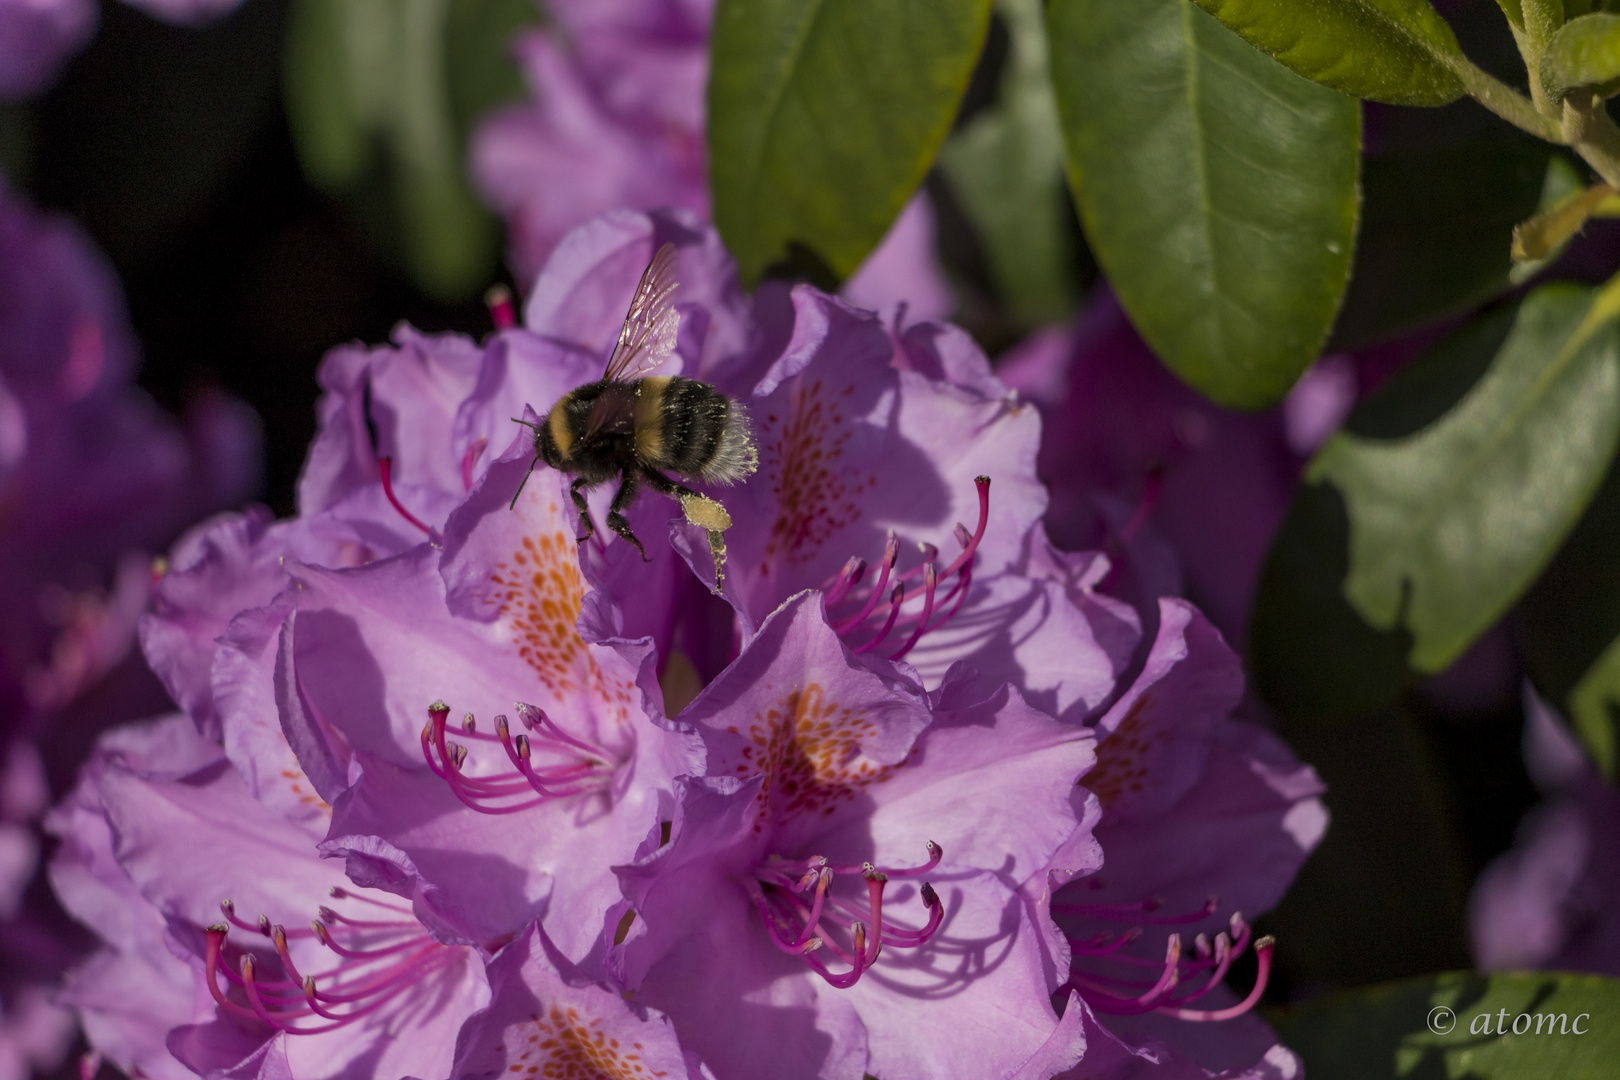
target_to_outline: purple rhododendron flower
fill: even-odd
[[[666,1077],[672,1080],[713,1080],[692,1051],[683,1051],[668,1018],[586,978],[558,952],[537,923],[502,951],[488,966],[491,1000],[489,1007],[469,1020],[458,1041],[453,1080],[487,1080],[511,1074],[569,1077]]]
[[[1265,729],[1230,715],[1242,692],[1241,665],[1209,622],[1184,601],[1161,600],[1157,634],[1137,679],[1096,723],[1098,765],[1080,781],[1099,798],[1103,814],[1094,834],[1106,857],[1100,872],[1057,888],[1051,910],[1073,959],[1067,984],[1119,1034],[1151,1037],[1219,1068],[1247,1066],[1276,1041],[1269,1028],[1249,1011],[1265,986],[1272,945],[1268,938],[1253,942],[1249,919],[1273,907],[1328,825],[1320,780]],[[1252,943],[1261,971],[1247,999],[1233,1004],[1222,983],[1229,964]]]
[[[27,98],[47,88],[63,65],[90,41],[97,27],[97,9],[94,0],[0,0],[0,100]],[[235,9],[242,0],[124,0],[152,16],[174,23],[197,24]]]
[[[97,1047],[125,1068],[176,1076],[175,1063],[205,1075],[223,1069],[236,1076],[446,1075],[455,1036],[465,1018],[489,1001],[483,962],[474,944],[438,941],[396,898],[344,883],[338,864],[320,858],[308,823],[290,821],[254,798],[243,779],[183,717],[110,739],[86,769],[80,787],[52,821],[66,842],[52,874],[59,894],[74,913],[103,935],[109,946],[69,982],[68,998],[82,1010]]]
[[[1620,884],[1620,860],[1616,856],[1616,840],[1620,835],[1620,795],[1606,782],[1550,706],[1527,687],[1524,694],[1526,764],[1534,781],[1548,799],[1524,818],[1515,847],[1497,858],[1479,877],[1470,901],[1470,925],[1475,963],[1485,971],[1531,968],[1587,971],[1620,976],[1620,920],[1616,920],[1613,899]]]
[[[1089,733],[1039,714],[1010,690],[977,705],[936,712],[905,667],[853,655],[829,627],[816,594],[804,592],[773,613],[736,661],[681,716],[701,733],[708,748],[708,776],[688,781],[668,834],[650,837],[642,859],[620,871],[633,916],[615,964],[639,999],[670,1013],[682,1035],[721,1076],[881,1076],[1005,1075],[1041,1046],[1054,1021],[1038,938],[1016,890],[1071,840],[1079,824],[1071,799],[1093,752]]]
[[[1045,523],[1050,537],[1064,549],[1101,548],[1122,562],[1123,580],[1109,582],[1111,589],[1141,605],[1150,617],[1158,596],[1188,593],[1232,642],[1244,641],[1254,584],[1306,458],[1337,428],[1357,398],[1356,372],[1346,356],[1329,357],[1307,372],[1278,409],[1254,415],[1216,407],[1179,381],[1141,340],[1112,294],[1104,291],[1069,330],[1051,330],[1032,336],[1005,357],[997,374],[1040,407],[1046,420],[1038,471],[1052,483],[1053,503]]]
[[[520,284],[528,288],[565,234],[599,215],[619,208],[678,208],[709,215],[704,98],[708,72],[707,44],[714,0],[566,0],[546,5],[556,25],[522,35],[514,47],[535,100],[498,109],[485,118],[473,135],[469,152],[473,179],[484,200],[508,222],[509,260]],[[954,303],[935,259],[933,213],[927,194],[918,192],[904,208],[884,240],[846,284],[844,292],[854,303],[879,311],[904,302],[916,319],[944,318]]]
[[[1273,903],[1325,824],[1314,776],[1266,733],[1231,717],[1242,680],[1218,633],[1184,602],[1156,605],[1148,642],[1137,610],[1100,592],[1109,559],[1055,550],[1041,532],[1047,495],[1035,477],[1040,418],[1010,392],[966,334],[894,306],[881,316],[809,287],[772,284],[745,298],[715,234],[688,212],[611,213],[565,236],[534,283],[523,321],[482,342],[400,329],[389,347],[335,349],[322,367],[321,423],[290,522],[237,514],[204,524],[177,546],[141,635],[148,656],[190,718],[108,738],[75,797],[59,813],[58,891],[109,943],[69,994],[108,1057],[251,1075],[392,1075],[418,1068],[464,1077],[635,1061],[685,1076],[1030,1076],[1118,1074],[1290,1076],[1294,1061],[1224,979],[1231,958],[1251,947],[1247,920]],[[626,513],[649,555],[603,528],[581,543],[567,476],[535,464],[531,427],[570,389],[599,378],[640,273],[662,243],[674,244],[681,285],[674,353],[660,371],[707,380],[749,408],[761,466],[745,483],[711,492],[731,512],[722,580],[707,539],[666,497],[647,492]],[[1195,935],[1170,961],[1138,952],[1156,926]],[[338,884],[314,938],[276,932]],[[112,992],[143,977],[174,988],[137,1007]],[[395,1051],[375,1038],[444,1000]],[[107,921],[108,896],[145,918],[144,929]],[[598,521],[612,490],[589,493]]]

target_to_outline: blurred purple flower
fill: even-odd
[[[1620,891],[1620,794],[1600,775],[1554,710],[1527,686],[1524,692],[1524,752],[1530,775],[1547,800],[1524,817],[1514,848],[1497,858],[1480,876],[1470,901],[1470,926],[1475,963],[1485,971],[1536,968],[1587,971],[1620,976],[1620,920],[1616,917],[1614,898]]]
[[[1158,596],[1187,593],[1233,643],[1244,642],[1254,583],[1306,459],[1346,416],[1358,393],[1355,372],[1345,356],[1328,357],[1307,372],[1279,408],[1263,413],[1240,413],[1216,407],[1179,381],[1140,339],[1112,294],[1104,290],[1070,330],[1051,330],[1032,336],[1001,361],[997,375],[1039,406],[1046,421],[1038,470],[1051,486],[1052,503],[1045,522],[1050,538],[1065,550],[1100,549],[1121,562],[1121,577],[1109,586],[1150,613]]]
[[[95,0],[0,0],[0,100],[13,100],[31,96],[47,88],[67,61],[88,43],[96,30],[98,16]],[[148,14],[174,23],[197,24],[236,8],[242,0],[124,0]]]
[[[714,0],[566,0],[548,5],[555,27],[523,34],[514,46],[534,100],[494,110],[474,132],[469,150],[473,179],[484,200],[508,222],[509,260],[520,285],[526,291],[565,234],[599,215],[617,209],[679,208],[707,217],[710,213],[705,140],[705,92],[708,70],[707,42]],[[904,301],[915,319],[936,319],[948,314],[954,302],[935,260],[933,214],[927,194],[919,191],[904,208],[884,240],[846,284],[844,292],[853,302],[879,311]]]
[[[44,88],[54,77],[60,66],[88,42],[96,29],[97,11],[94,0],[0,0],[0,99],[13,100],[29,96]]]
[[[192,519],[249,495],[258,482],[259,431],[248,407],[217,394],[197,400],[185,434],[131,383],[139,351],[124,315],[122,297],[111,270],[75,225],[36,214],[0,189],[0,416],[0,625],[0,700],[7,702],[7,724],[56,711],[118,662],[128,648],[149,588],[149,572],[141,552],[157,549]]]

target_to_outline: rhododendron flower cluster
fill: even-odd
[[[399,330],[389,346],[338,348],[323,365],[321,421],[291,521],[236,514],[206,523],[177,545],[141,633],[147,655],[183,712],[104,739],[73,796],[55,812],[57,892],[104,944],[68,987],[96,1051],[147,1076],[322,1077],[653,1076],[826,1078],[1299,1076],[1300,1065],[1253,1013],[1276,945],[1251,930],[1322,835],[1321,784],[1274,737],[1235,716],[1241,669],[1216,630],[1184,601],[1162,600],[1149,635],[1136,609],[1105,592],[1106,556],[1056,550],[1042,531],[1047,495],[1034,474],[1041,425],[958,328],[863,310],[811,287],[769,283],[745,298],[715,234],[686,212],[610,213],[563,237],[535,282],[522,322],[479,341]],[[645,492],[627,513],[649,556],[603,528],[581,542],[567,476],[535,464],[531,425],[566,391],[599,377],[638,277],[663,242],[678,250],[680,330],[662,371],[708,381],[749,408],[761,466],[743,485],[712,491],[733,518],[720,593],[705,536],[669,498]],[[1233,960],[1254,954],[1259,978],[1228,986]],[[591,494],[598,522],[612,490]]]
[[[31,1067],[52,1069],[72,1046],[73,1018],[53,1001],[51,987],[63,968],[79,957],[73,928],[41,888],[39,818],[51,800],[41,742],[63,726],[63,717],[96,690],[106,699],[78,722],[81,736],[156,708],[162,693],[133,655],[137,623],[152,590],[152,556],[199,515],[240,501],[257,486],[258,423],[247,406],[215,392],[193,400],[184,429],[132,384],[140,355],[118,284],[104,257],[72,222],[38,212],[0,183],[0,1077],[25,1076]]]

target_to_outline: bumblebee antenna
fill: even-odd
[[[537,432],[540,430],[540,425],[536,423],[521,419],[515,418],[510,418],[513,422],[529,428]]]
[[[522,480],[509,505],[509,510],[515,510],[515,504],[526,484],[527,480],[532,473],[533,467],[539,462],[539,456],[537,453],[531,460],[530,465],[526,471]]]

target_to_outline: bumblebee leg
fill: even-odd
[[[582,477],[577,477],[570,486],[570,494],[573,502],[579,512],[583,534],[576,538],[578,543],[584,543],[591,539],[594,534],[594,526],[589,514],[588,505],[581,489],[586,483],[586,479]]]
[[[641,475],[653,489],[662,494],[679,499],[685,497],[701,497],[695,492],[651,468],[642,468]]]
[[[720,596],[726,560],[725,530],[731,527],[732,519],[721,504],[682,485],[654,469],[644,467],[641,471],[642,476],[656,491],[679,499],[687,521],[705,530],[716,576],[710,591]]]
[[[644,562],[651,561],[638,538],[634,534],[622,511],[632,503],[637,493],[637,474],[626,469],[621,475],[621,484],[611,504],[607,518],[608,527],[617,535],[635,545]]]

